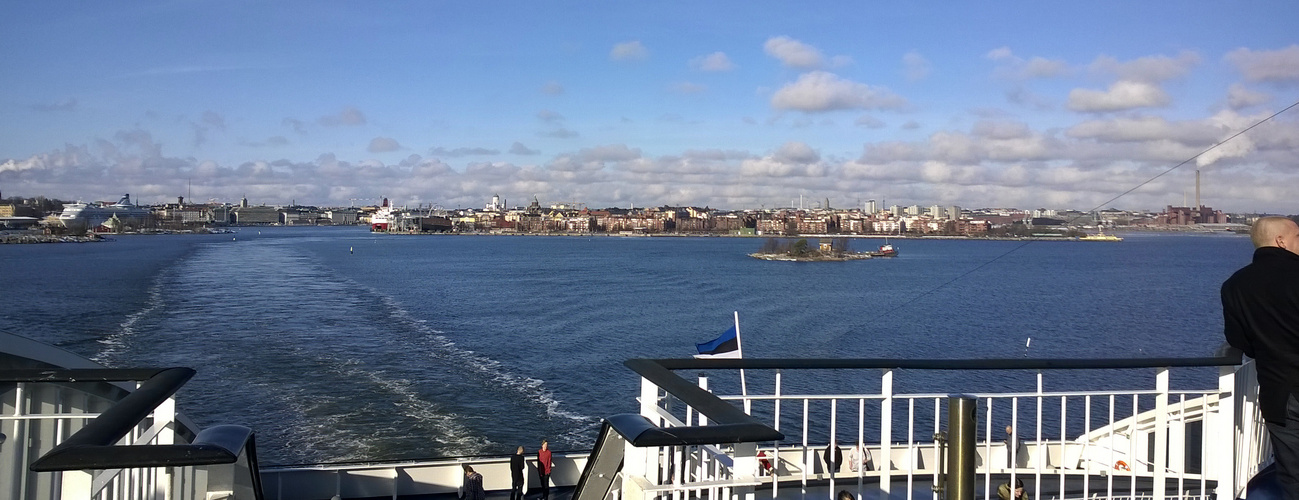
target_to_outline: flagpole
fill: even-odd
[[[740,355],[740,359],[743,359],[742,346],[738,316],[738,311],[734,311],[734,317],[736,336],[737,349]],[[747,412],[749,408],[749,402],[747,399],[747,387],[744,370],[742,367],[740,370],[742,390],[742,396],[746,397],[745,401],[746,411]]]

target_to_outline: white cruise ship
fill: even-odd
[[[58,219],[66,226],[81,225],[92,229],[103,224],[115,216],[119,219],[142,219],[151,216],[151,210],[147,208],[138,206],[131,202],[129,194],[125,194],[117,203],[105,205],[82,203],[67,204]]]

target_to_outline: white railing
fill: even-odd
[[[252,476],[246,449],[234,464],[174,467],[99,468],[33,472],[28,466],[60,445],[117,402],[108,383],[99,382],[94,385],[61,383],[19,382],[0,393],[0,431],[5,437],[0,448],[0,498],[35,498],[105,500],[149,499],[154,500],[207,500],[215,498],[257,498],[248,479]],[[187,444],[188,440],[179,432],[174,398],[168,398],[112,445],[126,450],[151,445]]]
[[[1085,498],[1190,498],[1216,494],[1217,498],[1243,498],[1246,481],[1262,467],[1269,454],[1264,426],[1255,405],[1257,390],[1251,361],[1240,366],[1219,366],[1216,386],[1171,390],[1170,377],[1174,371],[1212,370],[1206,367],[1149,368],[1128,373],[1154,373],[1154,386],[1092,391],[1046,391],[1045,382],[1055,371],[1047,369],[1033,370],[1037,386],[1025,392],[975,392],[980,408],[976,471],[982,498],[995,498],[998,485],[1023,481],[1030,499]],[[790,394],[783,369],[766,370],[765,383],[750,365],[748,387],[766,386],[770,394],[719,395],[786,436],[781,442],[627,448],[622,495],[627,499],[656,498],[755,498],[758,494],[789,498],[831,498],[840,490],[852,491],[858,499],[892,496],[941,498],[933,489],[944,470],[943,451],[933,437],[942,430],[948,393],[895,393],[894,376],[921,371],[882,369],[878,378],[879,391],[862,394]],[[642,377],[641,415],[663,428],[707,425],[707,418]],[[829,444],[842,450],[844,459],[835,470],[827,470],[825,454]],[[869,370],[841,370],[834,375],[870,378]],[[867,467],[853,467],[853,457],[872,457]],[[1064,371],[1054,385],[1071,385]],[[1015,430],[1011,438],[998,431],[1006,426]],[[708,388],[708,378],[700,377],[699,387]],[[733,368],[723,376],[735,377]]]

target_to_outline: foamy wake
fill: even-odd
[[[584,431],[598,423],[600,419],[579,415],[562,409],[562,402],[555,397],[554,392],[546,388],[542,380],[510,373],[500,362],[459,347],[440,332],[428,326],[425,320],[412,317],[395,298],[378,291],[367,287],[370,292],[380,298],[388,310],[391,318],[409,328],[423,334],[426,338],[439,344],[445,356],[460,361],[462,365],[493,382],[498,386],[515,392],[544,410],[544,414],[549,418],[571,421],[573,425],[565,426],[571,429],[556,440],[569,445],[580,446],[587,441]]]
[[[100,338],[96,341],[101,345],[100,351],[90,357],[91,360],[106,366],[113,366],[119,356],[127,351],[129,347],[128,343],[137,332],[136,325],[164,304],[163,293],[164,273],[159,273],[154,279],[147,292],[147,297],[144,305],[140,310],[130,314],[119,324],[116,332]]]

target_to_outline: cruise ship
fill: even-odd
[[[858,500],[900,498],[958,500],[993,499],[1000,485],[1023,482],[1031,499],[1198,499],[1269,498],[1264,483],[1250,481],[1271,463],[1266,431],[1256,405],[1258,388],[1252,361],[1227,348],[1219,356],[1202,358],[1072,359],[627,359],[627,376],[638,378],[637,412],[607,416],[590,451],[556,455],[552,478],[556,500],[828,499],[845,490]],[[453,499],[459,492],[467,464],[483,474],[489,497],[503,497],[509,489],[508,457],[472,457],[414,461],[258,467],[256,430],[234,424],[197,428],[176,410],[175,394],[196,372],[186,367],[106,368],[64,350],[0,331],[0,499]],[[915,373],[991,370],[1032,374],[1036,390],[953,394],[940,387],[916,388]],[[823,394],[782,384],[782,374],[810,371],[859,378],[871,390],[856,394]],[[734,377],[742,369],[771,393],[722,394],[709,389],[708,377]],[[1122,374],[1128,385],[1099,391],[1070,389],[1085,374]],[[1217,373],[1201,387],[1172,387],[1190,371]],[[537,486],[536,465],[528,460],[528,483]]]
[[[82,202],[66,205],[59,216],[59,220],[67,227],[80,226],[92,229],[104,224],[114,217],[121,219],[143,219],[151,216],[151,210],[137,205],[131,202],[129,194],[124,194],[118,202],[111,204],[91,204]]]

